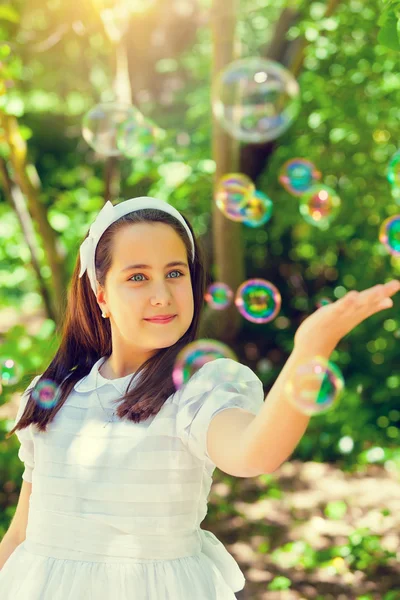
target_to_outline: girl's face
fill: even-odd
[[[180,339],[190,326],[193,318],[194,306],[193,294],[187,254],[184,243],[172,227],[163,223],[139,223],[122,227],[114,238],[112,254],[112,264],[106,278],[105,289],[99,288],[97,299],[104,313],[109,315],[112,332],[112,351],[137,360],[138,366],[153,354],[155,350],[171,346]],[[177,315],[172,321],[166,324],[159,324],[144,320],[146,319],[167,314]],[[183,263],[174,265],[168,263]]]

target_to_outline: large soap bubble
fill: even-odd
[[[275,139],[285,132],[299,113],[300,107],[300,90],[297,81],[287,69],[275,61],[254,57],[233,61],[218,75],[213,96],[213,111],[216,118],[227,132],[235,138],[244,142],[261,143]]]
[[[312,361],[305,361],[297,367],[293,376],[284,387],[284,394],[291,404],[302,413],[309,416],[317,415],[331,409],[340,397],[344,388],[344,379],[340,370],[335,364],[320,356],[316,356]]]
[[[273,202],[267,195],[257,189],[248,199],[245,209],[246,219],[242,221],[244,225],[254,228],[264,225],[271,218],[273,210]]]
[[[117,156],[122,154],[119,146],[121,143],[120,138],[126,138],[125,130],[127,122],[138,125],[144,125],[144,116],[136,109],[132,105],[115,102],[108,103],[101,103],[95,106],[87,112],[83,119],[82,126],[82,134],[86,142],[98,153],[108,156]]]
[[[312,185],[314,185],[321,177],[321,173],[316,168],[313,163],[306,159],[300,158],[295,158],[287,161],[281,168],[279,176],[279,181],[289,193],[295,196],[300,196],[308,191]]]
[[[246,281],[240,285],[236,292],[235,299],[235,305],[244,318],[252,322],[259,324],[264,324],[273,320],[278,314],[280,310],[282,301],[280,292],[272,283],[263,279],[254,278]]]
[[[245,208],[254,193],[256,189],[252,181],[247,175],[240,173],[230,173],[222,177],[219,181],[215,191],[215,201],[218,208],[227,218],[234,221],[241,222],[248,217]]]
[[[381,224],[379,232],[379,239],[382,244],[384,244],[390,254],[394,256],[400,256],[400,214],[398,214],[388,218]]]
[[[177,390],[181,388],[203,365],[219,358],[229,358],[235,361],[238,361],[236,354],[229,346],[217,340],[204,338],[206,339],[200,339],[190,343],[179,352],[175,360],[172,376],[173,382]],[[225,372],[221,374],[221,380],[227,376]]]
[[[301,196],[300,200],[299,209],[301,214],[306,221],[311,224],[322,229],[327,229],[330,224],[336,217],[340,210],[341,204],[340,198],[333,188],[321,184],[315,184],[306,193]]]

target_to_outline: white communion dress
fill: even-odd
[[[214,534],[199,528],[207,513],[207,502],[216,466],[207,454],[207,430],[212,417],[224,409],[237,407],[257,415],[264,402],[263,384],[250,368],[231,359],[221,358],[205,364],[178,390],[167,399],[158,414],[140,423],[118,418],[104,427],[116,405],[111,402],[125,392],[132,375],[110,380],[97,372],[106,357],[102,357],[93,366],[89,374],[76,383],[63,406],[45,432],[40,432],[34,424],[16,433],[21,444],[18,455],[25,465],[23,479],[32,483],[26,538],[12,553],[0,571],[0,600],[235,600],[235,592],[244,588],[245,578],[236,561]],[[27,401],[28,392],[39,380],[37,375],[22,395],[16,421],[20,418]],[[98,393],[105,411],[100,406],[95,393],[96,372]]]

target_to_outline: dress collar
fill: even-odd
[[[93,366],[90,372],[75,384],[73,389],[78,392],[90,392],[96,389],[96,373],[97,375],[97,389],[105,385],[112,385],[121,394],[125,394],[129,382],[133,376],[133,373],[126,376],[114,379],[107,379],[103,377],[99,371],[99,369],[107,357],[101,357]],[[134,379],[136,379],[137,375]]]

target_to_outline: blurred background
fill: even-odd
[[[269,0],[82,0],[77,4],[54,0],[15,0],[0,4],[0,336],[2,365],[11,357],[20,367],[18,379],[2,388],[0,399],[0,537],[4,534],[16,509],[23,467],[17,456],[18,438],[4,439],[15,417],[20,394],[52,359],[58,344],[56,329],[63,320],[68,284],[83,237],[105,201],[116,202],[145,194],[168,201],[189,219],[206,252],[209,282],[224,282],[234,291],[245,281],[259,277],[274,284],[282,297],[277,317],[261,324],[243,317],[233,305],[217,311],[205,303],[201,333],[225,342],[261,378],[267,395],[291,351],[296,328],[324,299],[332,303],[352,289],[360,290],[400,276],[398,228],[392,230],[392,249],[382,242],[382,224],[389,221],[395,228],[400,211],[397,149],[400,112],[399,46],[397,36],[398,2],[350,0],[325,2]],[[346,389],[339,403],[328,412],[315,415],[292,457],[275,473],[250,480],[234,478],[216,470],[205,526],[215,531],[243,568],[248,582],[239,599],[400,599],[399,531],[400,301],[395,297],[393,308],[369,319],[341,341],[331,357],[343,375]],[[280,83],[289,76],[298,86],[291,97],[264,95],[264,101],[276,109],[276,133],[257,135],[258,124],[250,123],[245,131],[257,131],[252,139],[232,130],[247,93],[238,64],[232,80],[222,75],[229,64],[256,57],[282,65]],[[299,199],[279,181],[289,160],[309,160],[320,173],[319,183],[340,196],[341,206],[325,228],[299,212]],[[250,227],[235,219],[214,202],[219,180],[228,173],[242,173],[272,202],[273,212],[267,222]],[[117,150],[106,128],[116,126],[119,116],[104,113],[104,107],[132,106],[131,129],[125,130],[132,152]],[[245,63],[245,77],[249,77],[252,62]],[[250,117],[257,108],[250,99]],[[231,81],[238,83],[229,97]]]

